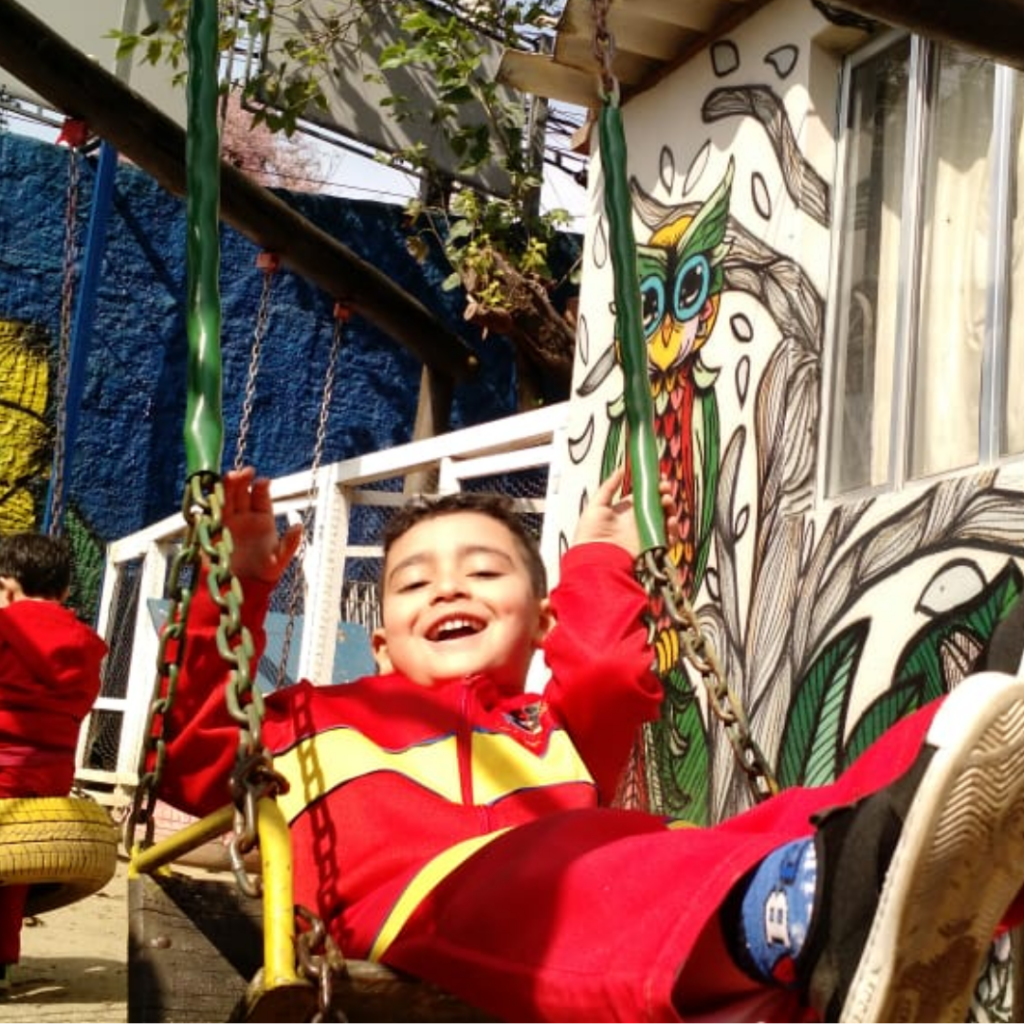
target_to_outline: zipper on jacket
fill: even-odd
[[[472,744],[473,738],[473,727],[470,712],[470,705],[474,698],[473,680],[467,679],[460,684],[459,717],[457,740],[457,752],[460,780],[460,788],[463,801],[468,808],[474,805]],[[492,830],[491,816],[489,808],[482,806],[477,809],[481,833]]]
[[[473,805],[472,754],[472,729],[469,716],[470,681],[461,681],[460,686],[458,732],[457,737],[457,756],[462,800],[468,806]]]

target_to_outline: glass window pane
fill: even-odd
[[[1012,230],[1010,245],[1011,265],[1009,269],[1007,371],[1003,384],[1005,388],[1006,430],[1002,446],[1002,455],[1024,454],[1024,301],[1014,301],[1024,296],[1024,185],[1024,75],[1018,74],[1015,81],[1015,96],[1012,140],[1012,153],[1017,154],[1009,183],[1009,206]]]
[[[989,264],[994,82],[996,65],[977,56],[943,47],[938,54],[924,164],[920,297],[910,437],[909,474],[912,478],[979,463],[981,372],[986,329],[987,290],[993,277]]]
[[[896,322],[899,247],[907,110],[907,77],[911,41],[907,37],[854,69],[851,79],[842,221],[838,238],[839,247],[834,386],[827,478],[829,495],[886,482],[889,473],[890,419]]]

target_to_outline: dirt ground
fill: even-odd
[[[99,893],[25,922],[22,933],[22,960],[14,973],[10,994],[0,998],[0,1022],[108,1022],[120,1024],[127,1021],[127,946],[128,924],[127,861],[121,858],[114,878]]]

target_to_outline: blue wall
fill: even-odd
[[[118,168],[67,503],[98,541],[120,537],[179,509],[185,468],[182,429],[185,400],[185,206],[137,169],[125,164]],[[59,326],[69,153],[65,149],[4,132],[0,136],[0,319],[43,328],[55,353]],[[276,275],[247,456],[265,475],[275,476],[304,468],[312,458],[323,380],[334,329],[333,302],[317,288],[283,269]],[[407,253],[402,209],[393,205],[296,194],[281,194],[307,217],[416,297],[470,343],[483,363],[474,381],[457,387],[452,427],[469,426],[515,412],[514,374],[508,342],[494,336],[484,341],[462,319],[463,293],[440,290],[448,271],[440,260],[421,266]],[[403,443],[411,438],[421,366],[403,347],[357,316],[346,326],[323,461],[332,461]],[[258,249],[234,230],[221,229],[221,283],[225,467],[232,462],[263,276],[255,265]],[[78,236],[83,244],[97,162],[97,154],[79,160]],[[41,515],[47,480],[32,480]]]

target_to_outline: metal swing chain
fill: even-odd
[[[261,293],[252,339],[247,375],[233,468],[237,471],[244,467],[245,452],[251,423],[256,393],[256,386],[263,345],[269,319],[271,293],[274,276],[280,265],[279,255],[271,252],[261,252],[257,258],[256,265],[263,273]]]
[[[333,1006],[333,981],[345,971],[345,956],[330,935],[321,919],[304,907],[296,905],[296,918],[306,922],[309,928],[297,931],[296,948],[299,965],[305,977],[318,986],[318,1013],[311,1019],[316,1024],[331,1021],[347,1022],[348,1018]],[[321,463],[326,440],[328,421],[340,353],[345,334],[344,329],[351,316],[351,308],[339,302],[334,307],[335,324],[320,406],[318,424],[311,466],[310,488],[302,518],[303,532],[295,559],[300,566],[307,544],[316,488],[317,474]],[[297,571],[293,576],[289,599],[289,615],[283,644],[280,673],[286,665],[301,588],[301,573]]]
[[[77,251],[77,211],[80,170],[78,147],[73,145],[70,149],[65,208],[65,227],[63,245],[63,267],[57,359],[57,375],[55,391],[56,414],[55,419],[52,492],[53,502],[50,512],[50,534],[60,535],[63,515],[63,474],[64,470],[67,414],[66,406],[68,382]]]
[[[223,486],[219,475],[199,472],[188,480],[182,509],[187,525],[184,540],[170,568],[167,591],[171,599],[167,622],[159,639],[157,694],[162,680],[168,680],[163,692],[152,701],[146,728],[146,747],[150,769],[141,772],[124,833],[125,847],[132,850],[138,825],[145,823],[144,847],[154,843],[155,806],[167,755],[166,717],[174,701],[185,652],[186,625],[202,556],[208,560],[207,584],[220,613],[216,640],[219,654],[231,667],[225,693],[228,711],[239,724],[239,748],[229,785],[236,809],[233,833],[227,850],[239,890],[253,899],[261,895],[259,882],[249,878],[243,859],[258,843],[258,801],[289,791],[288,781],[273,768],[272,756],[262,743],[263,697],[253,683],[255,650],[249,630],[241,625],[242,587],[229,566],[233,547],[229,531],[223,524]],[[309,925],[296,936],[296,960],[301,971],[318,989],[318,1012],[312,1019],[319,1022],[346,1020],[332,1009],[334,975],[344,969],[344,958],[320,919],[306,908],[296,904],[295,916]]]
[[[322,392],[310,472],[310,483],[304,508],[301,516],[302,532],[298,548],[293,560],[294,569],[291,577],[287,607],[287,617],[276,681],[277,688],[283,686],[287,677],[287,669],[294,632],[294,624],[303,590],[303,562],[307,549],[317,487],[317,478],[325,446],[330,408],[333,394],[338,358],[344,338],[344,328],[351,315],[350,309],[338,302],[334,308],[334,324],[332,342]]]
[[[651,599],[660,598],[667,616],[678,634],[682,655],[700,676],[708,696],[709,710],[723,726],[737,761],[744,772],[755,800],[759,802],[777,793],[779,786],[769,762],[752,736],[746,714],[741,703],[726,681],[715,649],[701,628],[698,618],[683,588],[681,575],[664,548],[647,550],[638,559],[636,574]],[[653,645],[658,623],[650,617],[648,642]]]
[[[140,824],[146,825],[142,845],[145,849],[154,843],[155,807],[166,761],[166,716],[174,703],[184,650],[185,627],[193,593],[184,580],[194,578],[198,571],[197,522],[185,509],[187,527],[184,539],[171,563],[166,591],[170,602],[165,627],[159,631],[155,695],[150,704],[145,731],[145,747],[131,808],[125,821],[123,841],[127,850],[132,851],[136,844],[136,833]],[[166,687],[160,686],[163,680],[167,680]]]
[[[255,654],[250,632],[241,624],[242,587],[230,570],[231,538],[222,521],[223,487],[217,474],[199,473],[188,480],[182,509],[187,525],[185,538],[171,566],[168,587],[171,602],[165,629],[161,632],[158,659],[158,678],[167,680],[166,692],[152,701],[146,742],[155,755],[152,769],[141,774],[125,843],[130,846],[143,802],[148,797],[146,844],[152,841],[153,824],[152,807],[159,786],[166,757],[166,714],[172,706],[185,651],[185,628],[202,554],[209,559],[208,582],[212,598],[221,611],[217,634],[218,653],[231,667],[227,690],[227,706],[233,718],[240,723],[239,762],[231,782],[237,803],[243,805],[246,820],[244,836],[256,836],[255,804],[260,795],[286,788],[285,780],[270,769],[270,757],[261,746],[262,696],[252,685],[251,666]],[[240,799],[239,788],[245,789],[244,799]]]
[[[187,483],[182,509],[187,526],[183,543],[171,565],[167,590],[171,597],[168,618],[159,640],[157,697],[152,701],[146,730],[147,752],[152,753],[152,767],[141,773],[125,833],[125,845],[131,849],[138,824],[146,824],[145,845],[152,844],[154,827],[153,810],[166,758],[166,715],[172,706],[185,652],[185,629],[202,555],[208,560],[207,586],[220,614],[216,638],[219,656],[231,666],[225,698],[230,715],[240,724],[238,758],[231,780],[232,793],[237,809],[231,859],[239,861],[256,844],[257,830],[256,806],[260,797],[287,791],[287,781],[273,769],[271,756],[261,743],[263,696],[253,685],[254,645],[248,629],[241,624],[242,587],[230,568],[232,545],[229,531],[223,524],[223,486],[218,474],[203,472],[194,474]],[[168,682],[161,696],[159,684],[164,678]],[[245,891],[255,891],[246,878]]]
[[[310,473],[310,484],[301,518],[302,534],[293,561],[294,567],[289,589],[286,624],[275,685],[279,688],[285,684],[296,616],[303,591],[302,563],[307,550],[317,488],[317,478],[325,447],[330,409],[345,326],[351,315],[349,308],[339,303],[334,306],[334,324],[331,347],[322,391]],[[333,1007],[333,980],[345,970],[345,959],[322,920],[305,906],[295,904],[296,922],[305,922],[307,928],[296,928],[296,958],[301,973],[316,986],[318,994],[318,1010],[311,1020],[316,1024],[331,1021],[346,1022],[347,1018]]]
[[[610,101],[619,102],[619,82],[612,69],[615,53],[615,40],[608,27],[607,20],[610,0],[592,0],[591,4],[594,27],[592,42],[592,49],[597,62],[602,96],[606,102]]]
[[[727,684],[717,656],[710,641],[705,635],[684,589],[678,568],[671,560],[663,544],[647,548],[637,561],[636,574],[652,603],[659,597],[679,638],[682,656],[700,676],[707,693],[710,712],[722,723],[736,759],[746,777],[755,801],[761,801],[777,792],[779,788],[769,762],[752,737],[747,717],[739,700]],[[593,31],[593,51],[599,67],[602,96],[605,104],[619,104],[619,84],[612,70],[615,46],[607,21],[610,0],[592,0]],[[652,614],[648,624],[648,642],[654,647],[660,624]],[[620,130],[618,138],[622,158],[626,158]],[[602,153],[603,159],[608,160],[608,154]]]
[[[318,992],[318,1012],[310,1019],[315,1024],[331,1021],[345,1024],[349,1020],[344,1014],[333,1008],[333,980],[345,970],[345,957],[330,935],[321,919],[303,906],[296,904],[296,918],[309,926],[306,930],[298,930],[296,938],[296,953],[298,965],[305,977],[316,985]]]

